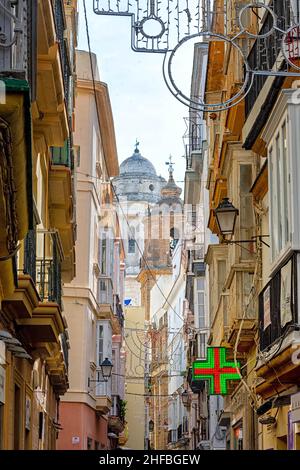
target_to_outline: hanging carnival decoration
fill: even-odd
[[[232,2],[224,0],[93,0],[93,11],[98,15],[107,15],[131,17],[131,45],[133,50],[137,52],[159,53],[164,54],[163,65],[163,77],[168,88],[177,100],[192,109],[205,112],[216,112],[228,109],[239,104],[254,87],[257,80],[266,80],[268,76],[279,77],[300,77],[300,15],[298,2],[294,0],[280,1],[275,0],[255,2]],[[234,49],[244,69],[244,78],[237,83],[235,94],[227,99],[218,103],[207,103],[202,96],[187,96],[174,81],[174,59],[188,41],[196,41],[214,45],[217,54],[225,54],[229,48]],[[260,27],[253,27],[253,16]]]
[[[207,347],[207,355],[205,360],[198,360],[193,363],[192,372],[192,381],[208,381],[209,385],[208,390],[209,395],[228,395],[228,381],[241,379],[240,372],[240,363],[228,362],[226,359],[227,348],[223,347]]]

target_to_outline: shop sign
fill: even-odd
[[[193,376],[193,381],[201,381],[206,380],[209,384],[209,395],[228,395],[228,381],[239,381],[241,378],[240,369],[240,365],[241,364],[227,361],[226,354],[227,356],[227,348],[223,347],[207,347],[206,359],[193,362],[192,374]]]

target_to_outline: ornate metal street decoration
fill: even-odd
[[[231,7],[227,1],[214,2],[210,0],[94,0],[94,13],[100,15],[131,16],[132,32],[132,50],[139,52],[164,53],[163,68],[163,75],[167,86],[176,99],[190,108],[201,111],[220,111],[225,110],[240,103],[250,91],[257,76],[294,77],[300,78],[300,14],[298,10],[298,2],[293,0],[281,1],[239,2],[235,12],[229,12]],[[225,54],[227,47],[234,48],[244,68],[244,78],[235,95],[219,103],[206,103],[203,97],[191,97],[184,94],[174,79],[174,59],[184,44],[199,37],[199,42],[218,43]],[[258,33],[251,28],[250,14],[257,16],[262,25]],[[216,23],[219,29],[214,31]]]
[[[234,362],[228,362],[226,359],[226,353],[227,349],[224,347],[207,347],[207,355],[205,360],[198,360],[193,363],[192,371],[193,381],[209,381],[209,395],[224,395],[228,394],[228,381],[241,379],[239,371],[240,365],[238,362],[237,367]]]

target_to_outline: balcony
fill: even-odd
[[[4,257],[12,254],[15,250],[19,240],[24,238],[32,221],[32,188],[31,175],[28,170],[32,167],[30,97],[30,89],[27,81],[19,79],[5,77],[0,80],[0,120],[1,156],[0,207],[0,256]],[[9,279],[8,269],[12,270],[12,263],[8,260],[3,266],[7,265],[6,278],[2,281],[5,291],[14,290],[14,282]]]
[[[179,424],[179,426],[175,429],[169,430],[168,433],[168,438],[167,440],[169,449],[178,449],[185,448],[187,444],[188,446],[189,440],[188,436],[187,438],[186,436],[186,432],[184,430],[187,423],[188,422],[184,421],[183,424]]]
[[[38,230],[30,230],[24,241],[24,245],[18,254],[17,267],[18,265],[18,282],[14,294],[9,298],[4,299],[3,304],[4,309],[14,318],[19,318],[30,319],[40,309],[43,304],[57,305],[61,310],[61,249],[57,232]]]
[[[123,432],[125,428],[125,422],[122,409],[122,401],[118,395],[113,395],[112,398],[112,406],[109,413],[108,420],[108,425],[109,431],[118,434]]]
[[[280,92],[283,87],[290,88],[290,82],[284,76],[270,77],[266,75],[255,75],[252,86],[248,94],[245,98],[245,105],[246,121],[243,131],[244,148],[248,150],[253,148],[256,143],[260,153],[265,150],[262,147],[262,142],[258,139],[263,127],[269,116]],[[281,51],[283,43],[283,33],[276,29],[269,37],[256,39],[247,59],[251,69],[256,70],[270,70],[282,72],[289,70],[291,68],[287,63]],[[291,1],[280,2],[275,0],[271,2],[274,11],[277,17],[277,24],[280,29],[285,31],[290,27],[291,21]],[[295,40],[291,41],[292,32],[285,45],[287,55],[292,63],[299,63],[299,46]],[[270,14],[267,14],[261,32],[266,33],[272,26],[273,22]],[[299,23],[296,19],[295,24]]]
[[[109,277],[105,277],[101,276],[98,280],[98,302],[99,308],[98,319],[109,319],[111,323],[113,330],[113,334],[117,335],[121,334],[124,319],[123,314],[122,307],[118,301],[118,297],[113,294],[113,290],[112,279]]]
[[[17,323],[19,331],[26,342],[37,348],[41,347],[45,349],[46,353],[51,355],[51,350],[46,346],[40,346],[44,343],[55,343],[60,344],[60,335],[64,334],[66,327],[61,312],[61,278],[60,274],[61,256],[61,250],[56,232],[39,230],[35,231],[31,230],[27,236],[23,248],[19,251],[18,262],[18,285],[13,295],[4,299],[2,306],[4,312]]]
[[[67,51],[67,46],[63,37],[66,24],[65,23],[64,7],[62,0],[56,0],[53,2],[50,0],[46,0],[38,3],[38,18],[37,23],[38,45],[38,62],[37,99],[33,107],[33,117],[36,131],[44,136],[47,146],[63,146],[69,134],[69,121],[67,101],[70,91],[69,87],[71,73]]]
[[[75,200],[74,175],[73,177],[74,165],[74,157],[70,139],[67,139],[63,147],[51,147],[51,165],[49,175],[50,218],[51,225],[56,228],[59,232],[64,255],[64,259],[62,263],[62,275],[64,282],[71,282],[75,274],[75,258],[74,247],[76,236],[76,223],[74,206]]]
[[[204,133],[203,128],[203,124],[198,122],[197,118],[194,119],[186,118],[185,119],[188,130],[184,136],[183,139],[185,143],[186,168],[187,171],[195,171],[199,173],[199,167],[198,169],[199,162],[197,162],[197,156],[201,154],[203,142],[203,135]]]
[[[254,70],[272,70],[275,65],[277,70],[283,70],[287,70],[287,65],[283,58],[279,61],[278,60],[281,51],[283,34],[277,30],[274,33],[265,38],[260,38],[256,39],[247,58],[250,68]],[[254,83],[249,93],[245,99],[246,118],[248,117],[267,79],[267,75],[256,75],[254,78]],[[289,0],[285,2],[274,1],[272,7],[274,12],[277,17],[278,27],[285,31],[290,27],[290,9]],[[268,13],[261,29],[260,34],[266,34],[273,27],[273,20],[271,14]]]
[[[213,332],[212,344],[220,346],[228,346],[229,321],[228,316],[228,293],[222,293],[220,297],[216,313],[211,328]]]
[[[230,346],[234,349],[237,345],[237,351],[241,353],[247,352],[253,344],[257,330],[257,306],[253,297],[249,297],[252,281],[252,276],[251,272],[244,271],[244,265],[235,266],[235,273],[230,286],[228,300],[228,317],[227,340]],[[238,344],[236,344],[239,330],[242,325],[241,333],[240,331]]]
[[[96,384],[95,391],[96,406],[96,410],[99,414],[104,415],[108,414],[111,408],[112,404],[112,393],[111,395],[112,383],[111,378],[108,379],[108,381],[104,381],[100,369],[96,369],[96,380],[99,380]]]
[[[10,0],[1,0],[0,5],[0,21],[1,31],[0,54],[0,75],[19,79],[23,79],[30,83],[33,93],[35,90],[35,69],[36,33],[36,25],[37,19],[36,2],[29,2],[26,0],[20,0],[13,2]]]
[[[33,255],[29,248],[34,248],[34,239],[36,236],[36,255],[34,263],[35,265],[35,273],[33,273],[39,295],[42,301],[57,303],[61,308],[62,285],[61,276],[61,265],[63,258],[61,243],[57,231],[51,231],[41,230],[37,229],[36,234],[32,230],[28,236],[28,238],[32,237],[32,241],[26,244],[24,255],[24,270],[30,270],[30,265]]]
[[[59,46],[60,57],[62,66],[63,77],[64,85],[64,93],[66,105],[68,110],[68,101],[70,94],[70,77],[72,73],[71,70],[69,54],[67,43],[65,37],[66,21],[63,0],[54,0],[54,12],[56,35]]]
[[[198,394],[199,394],[204,391],[205,387],[205,381],[197,381],[193,380],[192,368],[190,366],[189,370],[188,368],[187,381],[193,393]]]
[[[298,351],[300,340],[299,310],[298,287],[299,254],[294,254],[281,268],[264,288],[259,296],[259,337],[261,354],[256,369],[257,376],[261,378],[261,382],[257,386],[257,393],[266,398],[274,394],[274,383],[278,392],[283,390],[290,384],[296,384],[300,385],[300,381]]]

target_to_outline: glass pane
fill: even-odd
[[[288,164],[287,157],[288,159],[287,150],[287,143],[286,126],[285,122],[282,127],[282,143],[283,175],[283,188],[284,206],[285,212],[284,210],[285,224],[285,243],[289,243],[290,239],[289,212],[290,208],[289,199],[289,177]]]
[[[280,169],[282,156],[280,146],[280,134],[278,134],[276,138],[276,170],[277,178],[276,183],[277,205],[278,217],[277,215],[278,229],[278,248],[279,252],[280,252],[283,246],[283,229],[281,209],[281,196],[282,198],[281,190],[282,192],[281,177],[282,177]]]
[[[204,278],[197,278],[197,290],[204,290]]]

